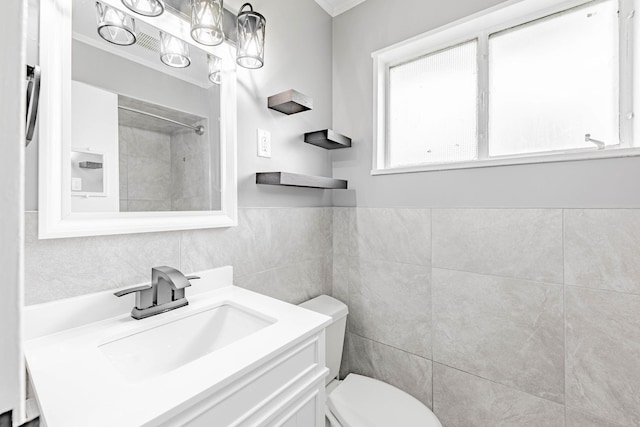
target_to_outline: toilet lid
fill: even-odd
[[[327,404],[330,411],[344,427],[387,427],[391,426],[404,427],[442,427],[436,416],[422,403],[408,394],[386,383],[364,376],[353,374],[349,374],[341,384],[328,396]]]

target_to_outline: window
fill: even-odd
[[[375,148],[373,173],[391,173],[407,171],[583,159],[627,155],[640,155],[640,149],[633,145],[633,86],[631,68],[634,50],[631,23],[635,0],[602,0],[568,4],[553,0],[526,0],[504,7],[500,7],[373,54],[375,65],[377,112],[375,119]]]
[[[477,157],[476,135],[477,131],[477,43],[476,40],[422,57],[407,63],[391,67],[389,71],[389,165],[393,167],[424,163],[472,160]]]

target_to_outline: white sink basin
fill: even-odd
[[[227,303],[159,326],[126,336],[117,338],[98,347],[115,368],[123,374],[128,381],[139,381],[150,377],[164,374],[246,337],[274,323],[275,320],[256,315],[240,306]]]
[[[283,352],[320,331],[330,320],[325,316],[232,285],[233,272],[230,266],[193,273],[202,278],[188,288],[189,305],[141,320],[134,320],[129,314],[135,302],[133,294],[116,299],[112,290],[29,307],[25,311],[25,334],[24,351],[33,389],[47,427],[86,427],[89,419],[92,427],[153,427],[161,425],[184,425],[177,422],[166,424],[169,420],[218,393],[225,393],[239,381]]]

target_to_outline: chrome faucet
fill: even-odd
[[[127,289],[117,292],[113,295],[119,297],[136,292],[135,305],[131,313],[132,318],[139,320],[142,319],[188,305],[188,301],[185,297],[185,288],[191,286],[190,280],[198,279],[201,277],[193,276],[186,276],[178,270],[174,268],[166,266],[162,266],[152,268],[152,283]]]

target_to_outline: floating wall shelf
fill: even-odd
[[[284,186],[302,187],[326,189],[347,189],[347,182],[348,181],[325,177],[312,176],[283,172],[265,172],[261,173],[256,173],[256,184],[262,184]]]
[[[278,111],[285,114],[289,115],[313,109],[313,99],[303,94],[292,89],[272,96],[268,97],[268,108]]]
[[[304,142],[330,150],[351,147],[351,138],[342,135],[330,129],[327,129],[318,131],[306,133],[304,135]]]

